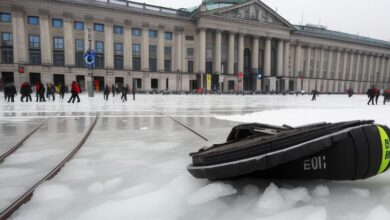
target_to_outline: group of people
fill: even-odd
[[[120,92],[121,94],[121,98],[122,102],[128,101],[127,100],[127,96],[129,89],[128,85],[126,83],[126,86],[121,87],[112,85],[111,88],[107,85],[105,86],[103,91],[104,99],[107,100],[108,100],[109,94],[112,92],[114,98],[116,93],[117,96]],[[133,96],[133,100],[135,100],[135,90],[133,87],[132,92]]]
[[[373,86],[367,90],[367,95],[369,99],[367,105],[370,105],[370,102],[373,106],[374,104],[376,105],[378,104],[378,100],[381,94],[380,90],[374,86]],[[385,106],[386,102],[389,102],[390,100],[390,89],[386,89],[388,90],[384,90],[382,94],[384,98],[383,99],[383,103]]]
[[[55,87],[53,84],[49,83],[46,84],[46,88],[41,82],[37,82],[34,86],[36,95],[36,102],[46,102],[46,99],[50,101],[50,99],[55,100],[55,93],[59,93],[60,98],[64,99],[65,93],[68,93],[68,88],[65,84],[61,84]],[[27,82],[23,82],[20,88],[20,92],[21,96],[20,98],[21,102],[28,102],[28,101],[32,102],[32,95],[33,91],[32,86]],[[15,102],[15,97],[17,94],[16,86],[12,83],[10,83],[5,86],[4,91],[4,97],[7,102]],[[72,91],[77,91],[77,96],[76,92],[72,92],[72,99],[78,98],[79,102],[78,94],[81,91],[76,82],[72,82]]]

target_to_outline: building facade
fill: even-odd
[[[310,90],[315,89],[322,92],[343,92],[350,88],[359,93],[366,91],[370,86],[375,85],[382,89],[390,87],[390,46],[389,42],[328,30],[324,27],[315,25],[299,26],[293,25],[259,0],[204,0],[200,6],[193,9],[172,9],[122,0],[0,0],[0,24],[1,42],[0,65],[1,77],[5,83],[13,82],[18,86],[27,81],[33,84],[39,81],[43,83],[64,83],[69,85],[72,81],[76,81],[85,89],[87,76],[92,75],[97,90],[107,84],[125,84],[145,92],[166,90],[174,92],[193,92],[200,88],[214,92],[238,92],[247,91],[254,92]],[[85,65],[84,54],[90,47],[96,54],[94,69],[88,70]]]

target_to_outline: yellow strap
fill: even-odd
[[[385,171],[389,164],[390,160],[390,141],[388,135],[384,129],[382,127],[378,126],[377,127],[378,129],[380,134],[382,145],[382,149],[383,153],[382,154],[382,160],[380,168],[377,174],[379,174]]]

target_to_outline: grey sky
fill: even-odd
[[[390,41],[390,27],[389,23],[390,19],[390,0],[374,0],[370,1],[354,0],[263,0],[264,3],[275,10],[288,21],[293,24],[301,24],[303,14],[303,24],[311,23],[312,24],[319,24],[327,26],[331,30],[335,30],[368,37]],[[134,0],[138,2],[174,8],[186,8],[200,4],[203,0]]]

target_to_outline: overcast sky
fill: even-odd
[[[355,0],[263,0],[263,2],[273,9],[278,11],[277,12],[292,24],[300,24],[303,16],[303,24],[311,23],[325,25],[328,29],[350,33],[390,41],[390,0],[373,0],[369,1]],[[134,1],[161,6],[175,8],[186,8],[200,4],[203,0],[132,0]]]

